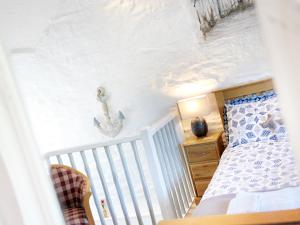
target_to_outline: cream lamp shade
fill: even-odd
[[[205,116],[209,115],[211,111],[211,106],[207,95],[201,95],[203,96],[199,96],[191,98],[181,100],[177,102],[177,104],[180,114],[182,120],[192,119],[193,118],[198,117],[202,118]]]

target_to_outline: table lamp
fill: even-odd
[[[207,135],[208,129],[207,123],[203,116],[205,116],[209,115],[211,111],[211,108],[209,100],[207,95],[201,95],[203,96],[192,97],[194,98],[185,99],[178,101],[177,104],[182,121],[183,120],[192,119],[191,122],[191,129],[193,134],[198,137],[203,137]]]

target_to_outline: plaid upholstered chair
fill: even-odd
[[[67,225],[95,225],[89,204],[89,199],[91,195],[90,188],[89,180],[87,176],[76,170],[70,167],[63,165],[51,165],[51,176],[54,186],[56,192],[62,209],[65,221]]]

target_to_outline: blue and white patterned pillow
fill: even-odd
[[[262,114],[265,114],[262,109],[259,108],[257,102],[251,102],[237,105],[227,105],[227,110],[229,138],[229,146],[234,147],[238,145],[247,143],[251,142],[255,142],[265,140],[272,140],[276,141],[277,137],[274,132],[267,127],[263,127],[261,124],[266,121]]]
[[[269,90],[271,91],[266,91],[258,93],[258,94],[256,93],[248,95],[242,96],[235,98],[227,100],[225,103],[223,116],[224,120],[224,125],[225,137],[228,143],[229,141],[229,135],[227,113],[227,106],[230,105],[239,105],[245,103],[257,102],[261,102],[277,96],[276,92],[273,91],[275,90]]]
[[[280,138],[284,138],[287,134],[282,117],[280,112],[280,108],[278,102],[277,95],[264,101],[254,102],[245,103],[236,105],[226,105],[228,121],[229,144],[232,148],[240,144],[241,144],[266,140],[271,140],[276,141]]]
[[[259,102],[264,101],[266,100],[277,96],[276,92],[273,90],[269,90],[271,91],[266,91],[258,93],[256,93],[248,95],[242,96],[227,100],[225,103],[226,105],[230,104],[231,105],[237,105],[245,103],[255,102]]]

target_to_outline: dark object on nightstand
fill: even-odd
[[[194,135],[198,137],[202,137],[206,136],[208,131],[208,127],[206,122],[204,118],[200,119],[201,118],[197,117],[191,121],[191,128]]]

